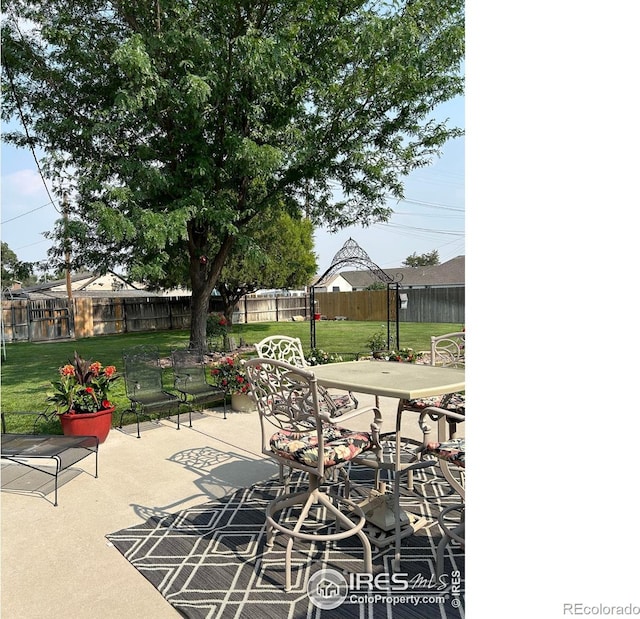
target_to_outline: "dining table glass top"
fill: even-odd
[[[461,368],[449,368],[437,367],[421,364],[372,360],[334,363],[314,366],[310,369],[315,375],[319,384],[324,387],[344,389],[350,391],[407,400],[462,391],[465,389],[465,370]]]

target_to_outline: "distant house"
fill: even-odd
[[[167,292],[152,292],[144,288],[142,284],[134,283],[113,272],[102,275],[97,275],[90,273],[79,273],[71,276],[71,289],[73,297],[149,297],[185,294],[184,292],[175,291]],[[10,298],[36,299],[55,298],[67,298],[67,284],[65,279],[54,280],[22,288],[10,290]]]
[[[459,256],[439,265],[422,267],[408,267],[383,269],[384,273],[398,283],[401,288],[413,289],[438,287],[442,288],[465,287],[465,256]],[[345,292],[363,290],[380,280],[370,270],[359,270],[355,271],[344,271],[331,276],[324,285],[315,289],[319,292]]]

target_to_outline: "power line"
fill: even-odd
[[[32,139],[29,132],[22,108],[22,103],[16,89],[13,78],[13,73],[9,66],[5,67],[9,81],[11,91],[15,100],[20,120],[24,129],[28,144],[36,165],[38,173],[42,181],[48,197],[55,210],[60,213],[53,198],[50,193],[44,178],[40,164],[36,154]],[[22,34],[20,30],[15,16],[12,14],[11,16],[16,29],[22,38]]]
[[[458,212],[464,212],[465,208],[449,204],[443,203],[431,202],[405,198],[399,198],[390,194],[384,194],[383,197],[388,200],[398,203],[406,203],[421,206],[439,209],[450,210]],[[330,181],[328,185],[336,189],[343,189],[339,184]]]
[[[44,239],[44,240],[39,241],[25,245],[15,248],[14,252],[15,251],[18,251],[22,249],[23,249],[37,245],[47,242],[48,242],[48,239]]]
[[[392,228],[414,232],[437,234],[449,235],[454,236],[464,236],[465,232],[461,231],[436,230],[400,224],[385,223],[383,224],[375,224],[376,227]]]
[[[50,201],[45,204],[26,212],[9,219],[0,222],[0,226],[5,224],[13,221],[30,214],[41,209],[53,204],[54,203]]]
[[[397,202],[412,204],[419,206],[448,210],[459,212],[463,212],[465,211],[464,207],[456,207],[452,205],[448,205],[443,203],[429,202],[425,201],[421,201],[413,199],[397,199],[396,197]],[[392,196],[384,196],[390,198]]]

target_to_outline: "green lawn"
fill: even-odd
[[[1,407],[6,416],[9,432],[31,432],[31,419],[9,413],[20,411],[43,411],[46,407],[46,396],[51,380],[57,379],[57,369],[72,359],[75,350],[83,357],[99,361],[106,365],[112,364],[121,370],[123,349],[144,344],[157,346],[161,356],[168,356],[173,348],[185,347],[190,339],[188,330],[105,336],[49,343],[15,343],[6,345],[6,355],[1,368]],[[369,352],[367,342],[375,333],[386,330],[386,322],[318,321],[316,325],[316,341],[318,348],[331,353],[343,354],[350,358]],[[300,337],[306,353],[310,347],[310,326],[308,322],[270,322],[234,326],[233,335],[237,343],[253,344],[268,336],[277,334]],[[431,336],[460,330],[462,325],[455,323],[400,323],[400,347],[421,350],[429,349]],[[111,397],[119,412],[129,407],[123,380],[117,380],[112,390]],[[47,432],[61,432],[59,422],[39,428]],[[164,381],[168,389],[172,389],[172,370],[165,370]],[[395,324],[391,332],[395,335]]]

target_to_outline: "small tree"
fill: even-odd
[[[373,291],[378,290],[386,290],[387,286],[384,282],[376,281],[366,287],[365,286],[365,290],[369,290]]]
[[[313,251],[313,228],[309,219],[297,220],[286,214],[279,214],[252,226],[252,237],[237,246],[224,267],[217,288],[222,298],[225,317],[231,325],[233,309],[242,297],[261,288],[293,288],[306,286],[316,270],[316,260]]]
[[[6,242],[1,242],[1,285],[3,289],[10,286],[15,282],[20,282],[23,286],[31,283],[35,283],[36,279],[33,274],[35,266],[34,263],[20,261],[14,251],[10,249]]]
[[[440,264],[439,254],[438,256],[438,250],[434,250],[428,253],[419,255],[415,252],[406,259],[402,264],[409,267],[428,266],[434,266]]]

